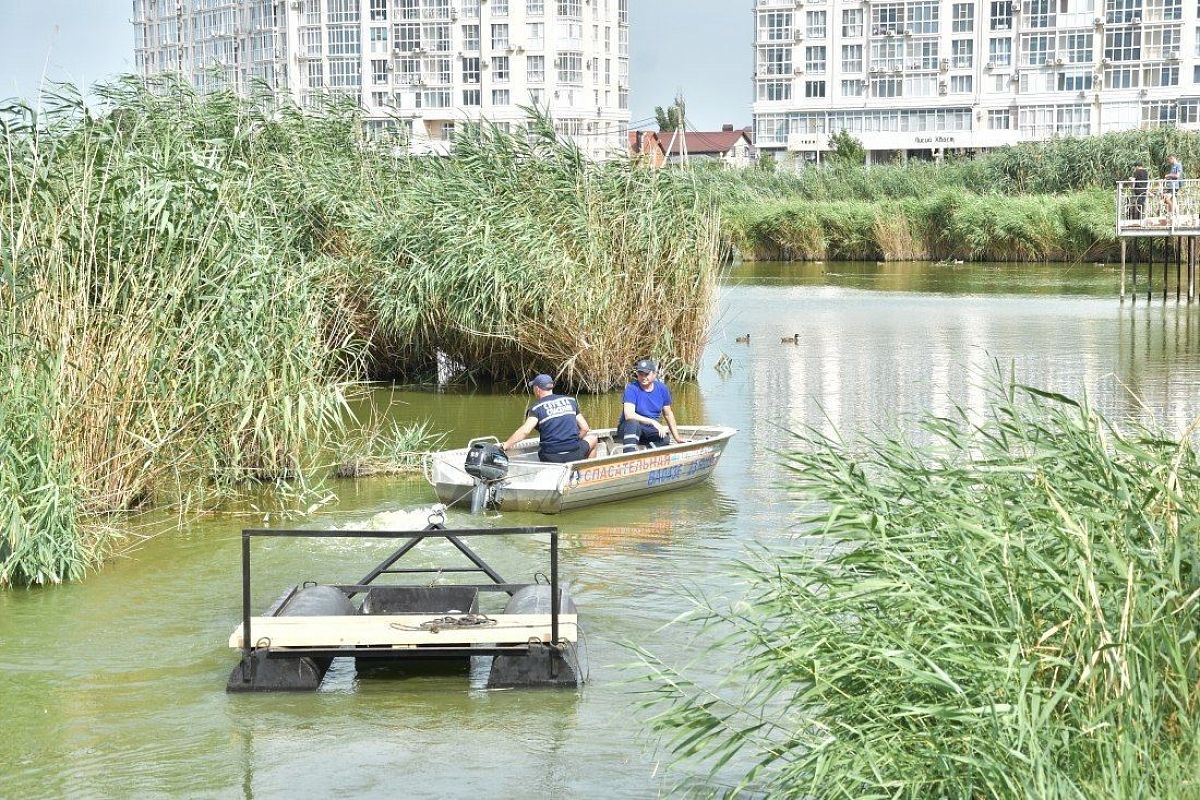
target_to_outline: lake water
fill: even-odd
[[[719,678],[736,654],[703,652],[691,628],[672,623],[699,593],[732,601],[740,589],[728,571],[749,544],[797,547],[776,453],[790,445],[790,431],[809,426],[852,435],[910,423],[917,413],[984,412],[984,381],[997,363],[1026,383],[1090,399],[1114,418],[1156,416],[1173,430],[1182,430],[1200,410],[1200,310],[1173,302],[1119,306],[1114,270],[1097,266],[829,264],[739,266],[726,279],[700,377],[695,384],[673,386],[679,421],[730,425],[739,429],[710,484],[656,497],[552,517],[517,514],[489,517],[487,525],[557,524],[563,531],[562,573],[581,608],[589,682],[581,691],[485,691],[463,671],[362,678],[349,662],[336,664],[319,693],[304,695],[226,695],[223,687],[237,655],[224,645],[240,614],[239,532],[263,517],[252,509],[205,518],[159,536],[80,585],[0,594],[0,797],[101,797],[183,795],[190,797],[369,796],[410,797],[653,797],[669,793],[675,780],[640,729],[632,646],[643,647],[698,678]],[[261,610],[286,586],[306,580],[353,582],[389,549],[386,542],[260,540],[255,545],[255,606]],[[506,435],[521,422],[524,396],[379,390],[372,397],[379,408],[405,419],[429,419],[457,445],[478,434]],[[424,525],[434,497],[421,480],[376,479],[334,483],[339,500],[301,525],[406,530]],[[545,542],[499,540],[478,549],[508,580],[523,581],[545,567]],[[582,398],[583,410],[595,427],[614,424],[618,396]],[[428,562],[443,560],[450,546],[443,544],[420,556]],[[733,359],[727,374],[713,368],[723,353]],[[455,512],[450,526],[470,526],[469,516]],[[799,346],[780,342],[798,332]]]

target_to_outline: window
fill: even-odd
[[[872,5],[871,12],[871,18],[872,22],[871,35],[876,36],[892,33],[902,30],[904,18],[904,5],[897,3],[882,3]]]
[[[1057,89],[1060,91],[1082,91],[1091,90],[1093,86],[1093,72],[1089,69],[1082,70],[1076,69],[1074,70],[1065,70],[1057,76]]]
[[[1092,33],[1072,32],[1061,35],[1057,57],[1062,58],[1068,63],[1091,63],[1094,59],[1094,37]]]
[[[511,104],[511,97],[510,90],[506,89],[494,89],[492,92],[492,105],[499,106],[506,106]]]
[[[387,21],[387,0],[370,0],[369,7],[369,17],[371,21]]]
[[[805,48],[805,69],[809,72],[824,72],[826,68],[826,46],[810,46]]]
[[[759,75],[790,75],[792,71],[792,47],[771,47],[759,48],[758,55]]]
[[[1119,24],[1132,22],[1136,17],[1140,20],[1142,13],[1142,0],[1106,0],[1105,11],[1105,19],[1110,24]]]
[[[842,45],[842,59],[841,68],[843,72],[850,73],[863,72],[863,47],[860,43],[853,45]]]
[[[509,13],[509,4],[508,0],[491,0],[492,17],[507,17]]]
[[[579,52],[560,52],[557,59],[558,79],[559,83],[574,85],[583,85],[583,54]]]
[[[875,97],[897,97],[902,96],[902,82],[900,78],[896,77],[881,77],[879,78],[872,78],[870,82],[871,91],[871,95]]]
[[[395,38],[398,49],[404,52],[409,52],[416,51],[421,49],[421,26],[418,24],[402,24],[395,27]]]
[[[535,56],[531,55],[526,58],[527,81],[533,83],[540,83],[545,81],[545,57],[540,55]]]
[[[372,83],[376,85],[384,84],[388,84],[388,60],[384,59],[371,59]]]
[[[1182,20],[1182,0],[1145,0],[1144,19],[1149,22],[1168,21]]]
[[[388,52],[388,36],[389,32],[387,27],[372,27],[369,34],[370,40],[370,49],[371,53],[384,54]]]
[[[526,12],[527,16],[540,16],[544,14],[544,0],[526,0]]]
[[[787,42],[792,40],[792,23],[793,17],[792,12],[778,11],[758,13],[758,38],[760,42]]]
[[[863,36],[863,13],[861,9],[846,9],[842,11],[842,29],[841,33],[843,37],[859,37]]]
[[[463,49],[467,51],[476,52],[481,51],[480,27],[477,23],[473,25],[466,25],[462,26],[463,40]]]
[[[792,82],[783,80],[772,79],[768,80],[760,81],[758,85],[758,99],[761,101],[783,101],[791,99]]]
[[[988,59],[995,67],[1011,66],[1011,59],[1012,39],[1007,38],[990,38]]]
[[[492,79],[496,82],[508,82],[510,79],[510,58],[507,56],[498,56],[491,59],[491,67]]]
[[[1105,70],[1105,87],[1111,89],[1120,89],[1137,88],[1140,84],[1140,70],[1132,67],[1110,67]]]
[[[826,22],[827,16],[827,12],[823,11],[810,11],[806,13],[806,36],[809,38],[825,38],[827,29]]]
[[[509,34],[509,28],[508,24],[491,24],[491,45],[493,50],[504,50],[508,48],[510,43]]]
[[[463,0],[462,9],[463,17],[467,19],[479,19],[480,15],[480,0]]]
[[[329,24],[346,23],[356,23],[360,20],[359,9],[359,0],[327,0],[327,20]]]
[[[910,67],[926,70],[935,70],[939,68],[939,42],[934,38],[933,40],[925,40],[916,45],[912,55],[919,59],[910,63]]]
[[[333,59],[329,60],[329,71],[328,86],[338,88],[360,87],[361,83],[361,62],[357,59],[350,60]]]
[[[850,80],[841,80],[841,95],[845,97],[858,97],[864,95],[864,81],[860,79],[854,79]]]
[[[535,22],[533,23],[527,23],[527,47],[530,49],[540,49],[544,48],[545,42],[545,23],[541,22]]]
[[[987,113],[987,128],[993,130],[1009,130],[1011,127],[1011,111],[1006,108],[1001,110],[989,110]]]
[[[480,106],[482,103],[482,93],[480,89],[464,89],[462,92],[462,102],[464,106]]]
[[[822,98],[826,96],[826,82],[822,80],[816,81],[805,81],[805,98]]]
[[[329,26],[328,31],[328,55],[333,56],[356,56],[361,53],[360,40],[361,29],[356,26]]]
[[[1059,0],[1022,0],[1023,23],[1026,28],[1053,28],[1056,24],[1055,6]]]
[[[1052,34],[1022,34],[1021,39],[1023,54],[1023,65],[1029,66],[1046,64],[1053,47],[1054,38]]]
[[[952,41],[952,61],[951,66],[954,68],[971,68],[973,65],[973,49],[974,41],[969,39],[957,39]]]
[[[929,97],[933,96],[937,93],[938,85],[937,76],[933,75],[909,75],[904,77],[903,94],[906,97]]]
[[[1147,26],[1142,29],[1143,58],[1150,60],[1167,60],[1178,58],[1181,50],[1181,29],[1177,26]]]
[[[974,31],[974,3],[955,3],[952,7],[952,32],[957,33],[965,33]]]
[[[582,19],[582,0],[557,0],[558,13],[559,17],[569,17],[577,19]]]
[[[415,85],[420,81],[421,71],[420,59],[408,57],[399,60],[396,72],[396,83],[402,85]]]
[[[1198,65],[1193,68],[1194,71],[1193,74],[1193,83],[1200,83],[1200,65]]]
[[[1153,66],[1144,69],[1142,86],[1147,88],[1167,86],[1177,86],[1179,83],[1179,66]]]
[[[477,57],[468,57],[463,59],[462,64],[462,81],[466,84],[477,84],[481,82],[481,59]]]
[[[908,23],[906,29],[915,34],[935,34],[939,32],[939,5],[935,2],[919,2],[908,6]]]
[[[1001,30],[1012,30],[1012,3],[1008,0],[993,0],[990,5],[989,29],[994,31]]]
[[[1142,57],[1141,52],[1141,31],[1136,29],[1125,29],[1105,31],[1105,44],[1104,57],[1112,61],[1140,61]]]

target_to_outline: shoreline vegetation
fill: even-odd
[[[1196,797],[1200,745],[1200,562],[1196,544],[1200,505],[1200,459],[1192,428],[1176,438],[1159,429],[1132,425],[1118,428],[1084,404],[1034,389],[1007,384],[995,378],[981,420],[960,409],[954,418],[925,417],[915,437],[900,434],[849,443],[814,432],[803,434],[785,461],[800,503],[797,547],[762,549],[741,565],[738,577],[747,594],[726,604],[700,600],[692,625],[739,654],[739,668],[717,685],[695,681],[643,651],[645,699],[650,724],[674,756],[756,796],[807,798],[923,797]]]
[[[466,366],[469,379],[516,384],[530,373],[561,367],[560,381],[577,390],[604,391],[621,384],[632,360],[652,352],[680,379],[694,375],[702,353],[720,264],[716,209],[690,176],[618,163],[595,165],[556,138],[550,120],[533,115],[527,129],[511,135],[486,125],[461,129],[450,158],[410,158],[385,142],[366,140],[354,105],[333,103],[316,115],[219,92],[201,99],[180,82],[126,79],[94,88],[101,111],[90,110],[72,86],[48,88],[37,110],[15,101],[0,109],[0,141],[6,180],[0,199],[0,466],[0,587],[77,580],[120,544],[111,515],[156,506],[203,511],[251,486],[275,483],[282,497],[328,475],[339,450],[345,475],[384,471],[411,450],[412,432],[382,430],[373,442],[355,440],[347,398],[369,380],[429,380],[441,359]]]
[[[1015,145],[970,158],[868,167],[835,162],[795,174],[755,168],[737,171],[696,170],[720,200],[726,255],[744,260],[828,260],[1109,261],[1120,257],[1115,230],[1115,182],[1128,179],[1138,159],[1149,165],[1152,173],[1173,154],[1185,164],[1200,168],[1200,134],[1168,128]]]

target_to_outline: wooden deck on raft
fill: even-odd
[[[292,648],[387,647],[398,649],[437,646],[447,647],[486,644],[525,644],[532,641],[551,643],[550,614],[505,614],[487,615],[496,624],[461,627],[421,627],[447,615],[382,615],[359,616],[281,617],[255,617],[251,618],[252,644],[265,646],[274,651]],[[578,616],[573,614],[559,614],[559,640],[578,642]],[[230,635],[229,648],[240,649],[243,645],[241,624]]]

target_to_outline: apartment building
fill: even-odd
[[[537,105],[549,110],[560,130],[596,159],[624,151],[629,119],[629,0],[133,0],[136,67],[145,76],[178,71],[202,92],[229,87],[244,93],[262,86],[305,107],[315,107],[324,95],[349,95],[361,102],[370,128],[397,128],[409,135],[415,151],[445,152],[457,126],[484,118],[506,128],[522,123],[527,116],[520,106]]]
[[[834,133],[848,131],[863,143],[874,163],[909,157],[939,157],[948,150],[976,150],[1019,142],[1166,125],[1197,126],[1200,121],[1200,44],[1196,0],[889,0],[755,0],[755,143],[760,152],[793,153],[799,162],[818,159]]]

